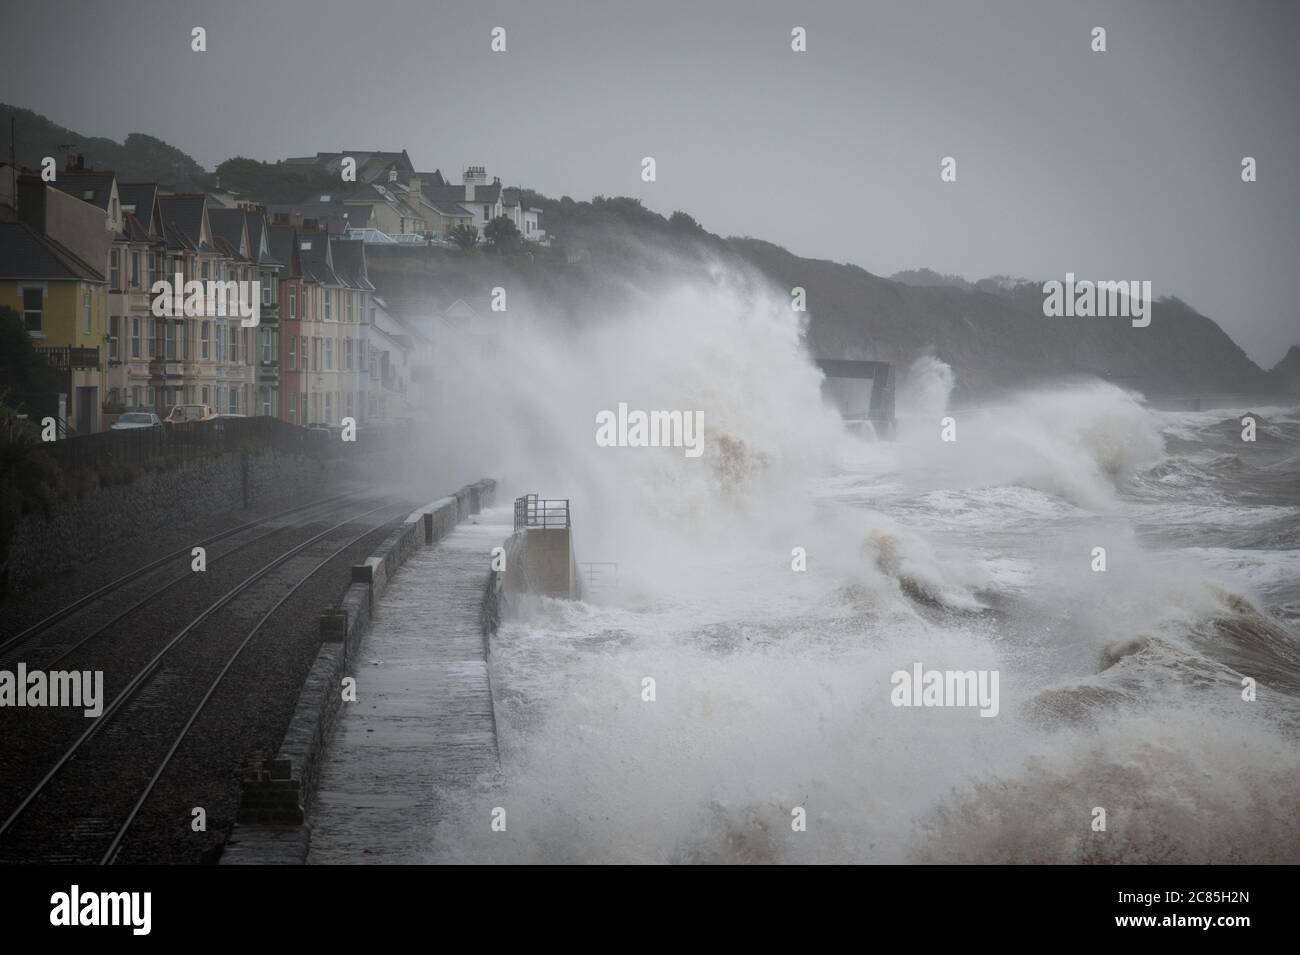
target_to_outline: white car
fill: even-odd
[[[155,412],[128,412],[121,415],[115,423],[111,426],[110,430],[132,430],[158,427],[162,427],[162,421]]]

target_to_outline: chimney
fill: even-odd
[[[408,187],[410,198],[413,205],[418,204],[422,199],[422,183],[420,178],[412,176],[409,180]]]
[[[466,180],[464,184],[465,192],[465,199],[468,203],[474,201],[475,197],[475,188],[476,188],[474,180],[471,178]]]

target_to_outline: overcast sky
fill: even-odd
[[[1002,273],[1038,278],[1148,279],[1157,295],[1176,294],[1218,321],[1266,368],[1300,337],[1295,288],[1300,257],[1300,56],[1300,2],[1249,0],[838,2],[666,0],[439,2],[432,0],[119,0],[112,2],[39,1],[5,9],[0,37],[0,98],[85,134],[122,139],[133,130],[159,136],[210,168],[234,154],[269,160],[324,150],[406,147],[417,167],[456,173],[469,164],[486,164],[489,174],[554,196],[633,195],[658,212],[688,211],[712,232],[763,237],[802,255],[855,263],[879,275],[922,266],[975,278]],[[1257,158],[1259,182],[1241,182],[1241,157]],[[943,156],[957,159],[957,183],[939,182]],[[207,29],[208,53],[189,50],[193,26]],[[657,159],[658,182],[639,179],[643,155]],[[1092,27],[1106,27],[1108,52],[1090,51]],[[808,52],[791,52],[790,31],[806,27]],[[491,29],[506,28],[507,52],[490,51]]]

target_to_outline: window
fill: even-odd
[[[332,303],[333,297],[332,290],[326,289],[324,292],[324,321],[332,321]]]
[[[328,422],[332,421],[332,394],[327,392],[324,397],[325,405],[325,416],[324,420]]]
[[[137,317],[131,317],[131,350],[130,354],[132,359],[138,359],[142,358],[141,326],[141,319]]]
[[[273,358],[272,350],[273,344],[273,332],[269,329],[263,329],[260,333],[262,337],[262,358],[263,362],[270,362]]]
[[[289,307],[289,317],[295,319],[298,317],[297,312],[297,290],[296,286],[290,286]]]
[[[229,406],[229,411],[231,414],[235,414],[239,412],[239,388],[235,387],[230,389]]]
[[[145,391],[145,400],[147,406],[152,407],[155,405],[155,395],[153,386],[146,386]]]
[[[345,321],[352,324],[353,318],[353,293],[349,291],[343,293],[345,302]]]
[[[206,405],[210,403],[210,390],[209,386],[205,385],[201,387],[201,402]]]
[[[344,366],[345,370],[352,370],[353,364],[353,338],[344,338]]]
[[[151,290],[157,278],[158,269],[161,263],[161,254],[150,252],[148,255],[148,266],[149,273],[148,275],[149,287]]]
[[[321,368],[320,358],[321,344],[320,346],[321,339],[318,337],[312,337],[312,365],[318,372]]]
[[[201,278],[205,281],[209,279],[209,262],[205,260],[201,265]]]
[[[228,327],[229,341],[229,362],[238,362],[240,334],[236,329]]]
[[[30,333],[40,334],[43,330],[43,309],[44,289],[40,287],[29,287],[22,290],[24,323],[26,330]]]
[[[262,283],[262,304],[268,306],[272,304],[272,282],[264,279]]]
[[[296,420],[297,404],[297,397],[296,393],[291,393],[288,397],[288,417],[290,421]]]
[[[120,360],[118,339],[120,330],[120,316],[110,316],[109,321],[109,337],[108,348],[110,360]]]
[[[333,340],[330,338],[325,338],[325,364],[324,366],[326,370],[333,370]]]
[[[176,322],[164,319],[163,321],[165,338],[165,358],[168,360],[175,360],[177,351],[176,332]]]
[[[271,390],[265,387],[262,391],[262,415],[267,416],[271,416],[272,412],[271,407]]]
[[[366,353],[366,342],[364,338],[359,341],[359,350],[357,367],[359,371],[365,370],[367,366]]]
[[[83,292],[83,315],[82,330],[83,334],[87,335],[91,334],[92,320],[92,296],[88,289]]]
[[[345,403],[345,416],[352,416],[353,412],[353,393],[348,391],[345,395],[346,402]]]
[[[201,321],[201,333],[200,337],[201,341],[201,358],[207,361],[210,357],[210,351],[211,323],[208,321]],[[206,403],[207,399],[205,395],[204,402]]]
[[[289,362],[289,370],[296,370],[297,338],[296,336],[291,336],[290,339]]]
[[[139,289],[140,285],[141,260],[139,251],[131,251],[131,287]]]
[[[115,248],[110,251],[110,285],[113,290],[121,290],[120,250]]]
[[[483,214],[485,222],[490,220],[490,205],[483,205]]]
[[[157,332],[156,323],[157,319],[150,317],[148,323],[147,358],[152,359],[156,358],[157,348],[156,338]],[[152,405],[152,397],[150,402]]]

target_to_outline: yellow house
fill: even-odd
[[[57,242],[39,233],[23,222],[0,222],[0,305],[16,312],[36,347],[44,353],[48,361],[66,373],[67,422],[77,433],[89,433],[100,429],[100,405],[104,396],[103,385],[108,304],[107,285],[102,273]]]

